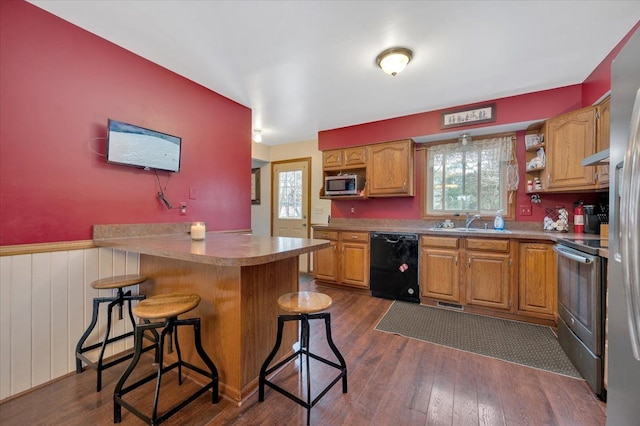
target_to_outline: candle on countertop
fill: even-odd
[[[191,238],[194,240],[202,240],[205,238],[206,228],[204,222],[196,222],[191,225]]]

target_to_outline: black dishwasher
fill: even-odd
[[[414,234],[382,233],[371,233],[370,270],[370,286],[373,296],[419,303],[418,264],[418,235]]]

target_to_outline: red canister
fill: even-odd
[[[582,203],[578,203],[574,209],[574,233],[581,234],[584,232],[584,218],[583,207]]]

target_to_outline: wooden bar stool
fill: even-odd
[[[218,390],[218,373],[214,364],[203,349],[201,339],[200,318],[178,319],[177,316],[190,311],[199,305],[201,298],[196,294],[176,294],[153,296],[144,300],[134,307],[133,311],[136,316],[147,321],[165,319],[161,322],[138,324],[135,329],[135,347],[133,359],[119,380],[114,391],[114,423],[121,423],[121,410],[123,406],[148,424],[153,425],[160,424],[208,390],[212,388],[212,403],[217,403],[219,399]],[[176,368],[178,369],[178,384],[182,385],[182,367],[185,367],[206,377],[211,380],[194,393],[161,415],[158,415],[158,404],[160,393],[162,375]],[[142,344],[145,331],[161,329],[157,345],[157,371],[125,387],[125,383],[139,361],[143,350]],[[192,326],[194,331],[195,348],[200,357],[210,370],[206,371],[183,360],[181,356],[177,330],[181,326]],[[124,395],[131,391],[152,380],[157,378],[151,416],[147,416],[131,404],[123,399]],[[168,353],[173,353],[172,341],[175,346],[178,360],[169,366],[163,367],[163,349],[166,338]]]
[[[283,295],[278,300],[278,305],[282,310],[294,313],[293,315],[279,315],[277,335],[275,346],[261,367],[259,378],[259,401],[264,401],[264,389],[266,385],[306,408],[307,412],[307,426],[310,422],[310,410],[329,390],[335,384],[342,378],[342,392],[347,394],[347,367],[344,359],[332,340],[331,334],[330,313],[324,311],[331,305],[332,300],[328,295],[314,292],[297,292]],[[304,354],[307,375],[306,385],[307,401],[303,400],[268,380],[267,376],[298,356],[302,358]],[[327,342],[338,360],[339,364],[309,352],[309,337],[310,333],[309,320],[324,318]],[[268,368],[279,349],[282,343],[283,327],[286,321],[301,321],[300,347],[297,351],[272,367]],[[311,391],[311,382],[309,364],[310,357],[340,370],[339,375],[312,400]]]
[[[123,307],[125,300],[128,305],[128,312],[131,323],[135,329],[135,321],[132,311],[131,301],[140,301],[144,299],[145,295],[132,295],[130,290],[124,293],[123,288],[143,283],[147,280],[147,276],[135,274],[110,277],[94,281],[90,284],[94,289],[101,290],[117,289],[117,295],[113,297],[101,297],[93,299],[93,312],[91,322],[77,344],[75,352],[76,360],[76,373],[82,373],[82,361],[97,372],[97,391],[101,391],[102,383],[102,371],[132,357],[132,352],[105,363],[103,359],[106,348],[108,344],[133,336],[133,331],[114,337],[110,338],[113,308],[118,306],[119,312],[119,320],[123,319]],[[84,347],[85,342],[97,324],[98,319],[99,307],[101,303],[108,303],[106,331],[104,339],[100,342]],[[87,358],[84,353],[101,347],[96,363]],[[147,351],[156,346],[150,346],[143,349]]]

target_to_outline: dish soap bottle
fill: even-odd
[[[497,230],[504,230],[504,220],[502,216],[503,211],[501,208],[499,211],[498,209],[496,216],[494,220],[494,229]]]

